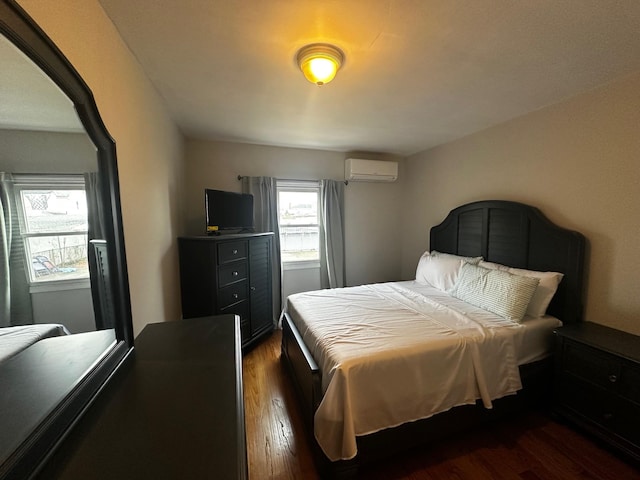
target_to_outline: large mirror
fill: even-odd
[[[46,36],[13,0],[0,0],[0,386],[0,478],[29,478],[106,380],[132,349],[133,339],[119,197],[115,147],[100,118],[91,92],[71,65]]]

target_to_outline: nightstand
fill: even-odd
[[[640,337],[593,323],[583,322],[556,329],[554,412],[595,435],[635,460],[640,460]]]

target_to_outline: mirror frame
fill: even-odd
[[[133,349],[133,332],[129,289],[121,211],[115,143],[109,134],[99,114],[92,92],[76,70],[46,34],[14,0],[0,0],[0,33],[35,63],[71,100],[86,131],[97,150],[98,170],[101,174],[101,198],[105,207],[108,266],[114,306],[116,343],[87,375],[79,380],[73,390],[54,407],[51,412],[31,433],[0,467],[0,479],[27,478],[35,474],[84,411],[100,389]]]

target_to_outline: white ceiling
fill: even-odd
[[[254,143],[345,151],[385,152],[406,155],[443,143],[551,104],[640,69],[640,0],[160,0],[99,0],[158,90],[183,132],[189,136]],[[346,63],[333,82],[320,88],[306,81],[293,60],[301,46],[318,41],[333,43],[346,53]]]
[[[84,131],[73,105],[66,95],[27,57],[6,39],[0,35],[0,128],[9,129],[34,130],[44,130],[64,132],[73,132]]]
[[[98,0],[166,102],[171,115],[184,133],[191,137],[329,150],[411,154],[525,114],[640,69],[640,0],[167,0]],[[301,46],[318,41],[334,43],[346,53],[345,65],[332,83],[319,88],[306,81],[293,60]]]

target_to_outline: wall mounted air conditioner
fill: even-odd
[[[345,161],[345,180],[352,181],[385,182],[392,182],[397,180],[398,172],[398,162],[348,158]]]

